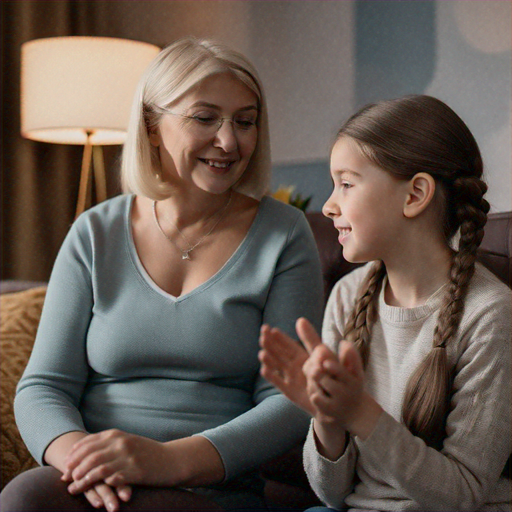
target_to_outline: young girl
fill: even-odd
[[[511,486],[506,474],[511,447],[511,291],[476,261],[477,249],[481,241],[489,205],[483,197],[487,188],[482,179],[482,160],[477,144],[464,122],[444,103],[429,96],[412,96],[366,106],[350,118],[340,130],[330,158],[334,191],[322,209],[338,229],[345,259],[352,262],[371,262],[341,279],[334,288],[326,309],[321,342],[310,324],[300,318],[296,330],[307,351],[277,329],[263,326],[260,339],[262,374],[313,417],[304,450],[304,464],[311,485],[322,502],[335,509],[390,511],[395,510],[439,511],[474,510],[484,511],[511,510]]]

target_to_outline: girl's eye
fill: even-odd
[[[346,181],[342,181],[341,184],[342,188],[347,189],[353,188],[351,187],[354,186],[350,183]]]

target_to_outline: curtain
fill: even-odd
[[[45,280],[49,278],[56,255],[74,219],[78,190],[83,146],[69,146],[25,140],[20,133],[20,56],[21,44],[27,41],[46,37],[88,35],[99,35],[103,2],[78,1],[2,0],[0,4],[1,14],[2,64],[1,136],[2,142],[1,181],[1,279]],[[118,166],[120,146],[104,147],[109,197],[119,193]]]

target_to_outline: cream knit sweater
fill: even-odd
[[[372,329],[371,353],[366,374],[366,388],[385,410],[372,434],[364,441],[352,436],[344,454],[336,461],[329,461],[318,453],[311,427],[304,449],[304,466],[311,484],[320,499],[332,508],[356,511],[486,511],[511,510],[511,481],[500,476],[511,450],[511,291],[482,266],[478,265],[470,284],[463,316],[456,338],[448,347],[448,358],[455,371],[451,409],[447,422],[447,437],[441,452],[427,446],[420,438],[413,436],[401,421],[403,395],[409,377],[432,346],[432,337],[443,295],[444,287],[439,290],[422,306],[410,309],[388,306],[381,291],[378,301],[378,319]],[[323,341],[334,351],[337,347],[347,315],[353,306],[359,286],[369,269],[368,265],[353,271],[337,283],[328,302],[323,329]]]

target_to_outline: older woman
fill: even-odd
[[[275,325],[292,335],[295,319],[304,315],[318,326],[321,320],[321,277],[316,245],[302,212],[264,196],[268,186],[270,158],[266,105],[262,87],[253,66],[242,56],[222,46],[187,38],[164,49],[147,69],[136,94],[122,164],[122,180],[127,193],[109,200],[82,214],[73,225],[56,260],[33,353],[18,388],[15,409],[20,432],[34,457],[45,466],[18,476],[1,494],[1,510],[84,510],[105,507],[108,511],[198,509],[217,506],[228,508],[262,508],[261,485],[252,469],[296,444],[305,434],[309,419],[259,375],[258,337],[261,324]]]

